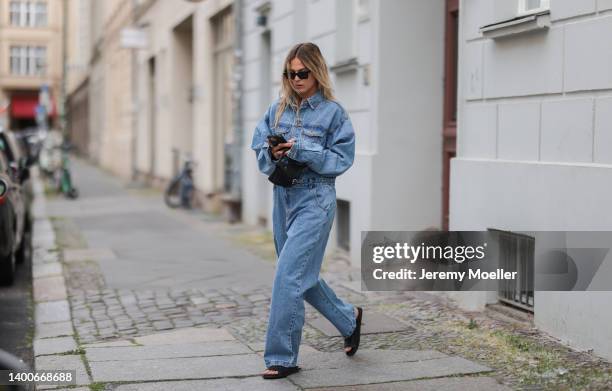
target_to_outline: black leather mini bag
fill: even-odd
[[[303,171],[307,165],[299,162],[284,155],[280,160],[276,161],[275,171],[268,177],[269,181],[277,185],[285,187],[289,187],[293,185],[293,180],[298,179]]]

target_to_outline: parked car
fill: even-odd
[[[37,163],[42,145],[42,143],[45,137],[45,133],[34,126],[30,128],[26,128],[14,133],[21,146],[27,157],[28,161],[28,166],[30,166]]]
[[[0,129],[0,284],[9,285],[13,284],[16,265],[30,259],[32,255],[32,219],[30,211],[32,192],[27,161],[14,136],[9,132]]]
[[[33,200],[33,190],[31,181],[29,179],[29,169],[35,162],[35,160],[30,158],[28,154],[27,149],[23,147],[23,143],[19,139],[18,133],[10,131],[4,131],[0,130],[0,140],[3,140],[7,147],[7,155],[9,160],[9,164],[17,174],[24,177],[22,181],[22,186],[26,199],[26,212],[29,218],[30,207]]]

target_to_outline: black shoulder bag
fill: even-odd
[[[293,180],[298,179],[303,171],[307,165],[299,162],[284,155],[281,159],[277,160],[274,172],[268,177],[269,181],[277,185],[285,187],[289,187],[293,185]]]

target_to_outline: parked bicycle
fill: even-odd
[[[187,159],[184,163],[182,169],[179,174],[172,179],[166,189],[164,199],[169,208],[175,208],[182,207],[190,210],[193,206],[194,189],[193,178],[193,171],[195,164],[191,159]]]

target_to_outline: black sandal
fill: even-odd
[[[277,371],[277,373],[275,374],[262,374],[263,379],[275,379],[287,377],[289,375],[297,372],[301,370],[300,366],[288,367],[277,365],[273,365],[266,369]]]
[[[351,336],[344,338],[344,348],[351,347],[351,351],[345,352],[347,356],[351,356],[355,354],[359,346],[360,340],[360,332],[362,316],[363,311],[361,307],[357,307],[358,313],[356,320],[356,326],[354,331]]]

